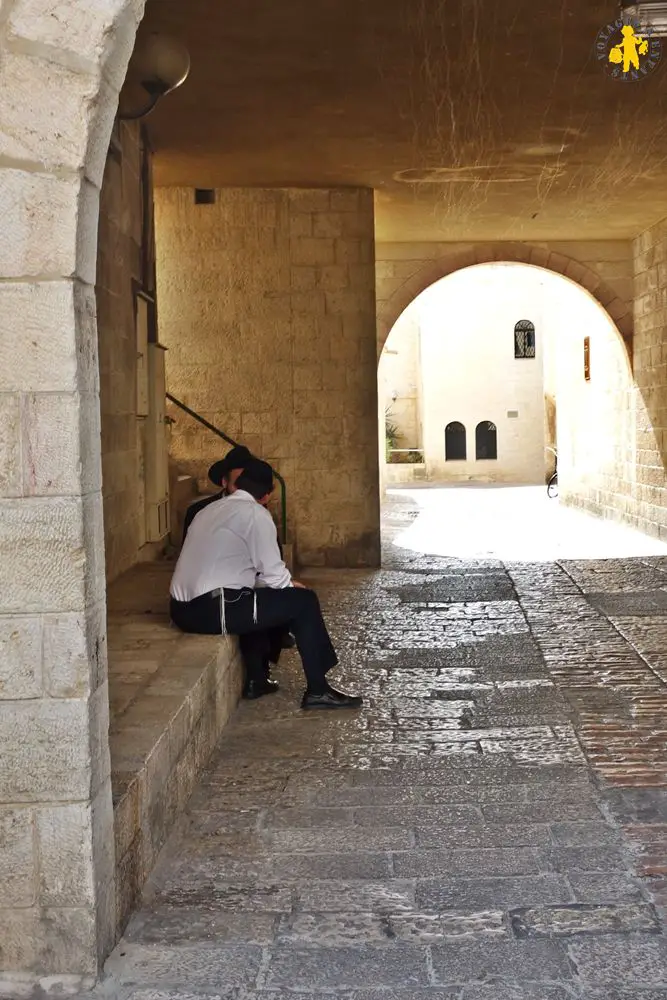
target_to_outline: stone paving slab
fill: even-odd
[[[296,654],[287,653],[276,673],[283,690],[273,698],[240,706],[190,803],[188,818],[163,853],[139,909],[112,959],[94,1000],[545,1000],[667,1000],[667,560],[570,560],[560,563],[502,563],[492,557],[471,562],[392,549],[391,535],[414,516],[408,503],[396,501],[383,571],[319,571],[313,575],[342,658],[337,681],[362,689],[366,702],[359,714],[304,717],[297,707],[302,685]]]
[[[477,878],[435,879],[422,880],[417,884],[416,893],[417,905],[426,910],[439,910],[456,909],[465,911],[476,910],[512,909],[523,902],[534,905],[571,902],[575,897],[568,879],[556,874]]]
[[[568,988],[551,984],[541,983],[515,984],[514,985],[496,984],[490,986],[474,987],[470,988],[466,987],[462,990],[460,1000],[571,1000],[575,994],[572,987]]]
[[[614,872],[601,874],[595,873],[569,872],[567,878],[576,902],[602,904],[612,900],[616,902],[639,902],[647,896],[639,880],[631,874],[621,874]]]
[[[415,584],[396,588],[395,592],[403,603],[464,603],[470,601],[506,601],[516,599],[516,594],[511,580],[506,573],[490,573],[488,574],[472,574],[462,577],[443,576],[435,583],[423,585]]]
[[[309,912],[374,912],[382,914],[390,914],[415,911],[415,888],[413,882],[408,880],[392,879],[381,883],[344,881],[328,882],[324,880],[318,880],[299,888],[296,908]]]
[[[588,602],[595,608],[610,617],[615,615],[634,616],[654,616],[659,614],[667,615],[667,591],[657,590],[658,591],[641,590],[622,594],[614,593],[608,593],[598,594],[590,593],[586,595]]]
[[[592,989],[586,990],[581,994],[587,1000],[667,1000],[667,988],[663,989],[646,988],[616,989],[612,989],[606,987],[602,989]]]
[[[552,843],[553,831],[547,824],[485,824],[451,825],[444,828],[440,823],[429,824],[418,821],[415,828],[416,843],[421,848],[428,851],[443,848],[456,849],[464,846],[470,850],[477,849],[512,847],[546,847]]]
[[[520,908],[510,911],[509,915],[513,933],[519,938],[544,937],[569,937],[576,934],[601,934],[607,932],[635,932],[662,933],[659,919],[653,906],[645,904],[571,904],[572,905],[535,908]]]
[[[223,989],[219,991],[210,993],[194,992],[184,989],[173,988],[175,989],[131,989],[123,994],[123,1000],[236,1000],[239,992],[235,989]]]
[[[443,985],[461,983],[482,982],[492,979],[502,982],[519,983],[531,980],[551,982],[565,981],[573,978],[573,971],[564,949],[559,944],[549,941],[486,941],[465,942],[434,946],[431,950],[435,981]]]
[[[637,934],[626,937],[608,935],[587,939],[576,939],[567,945],[568,953],[580,979],[598,985],[608,984],[613,987],[624,985],[641,987],[667,986],[667,938]]]
[[[290,885],[262,885],[256,882],[237,884],[204,885],[193,887],[187,883],[183,884],[179,881],[174,885],[168,885],[164,888],[154,888],[149,898],[156,903],[185,908],[198,908],[232,913],[291,912],[295,901],[295,889]]]
[[[125,934],[125,940],[129,942],[140,942],[144,944],[181,945],[185,933],[191,943],[250,944],[267,945],[275,940],[282,913],[278,912],[244,912],[224,910],[212,907],[166,904],[144,909],[132,918]]]
[[[219,944],[198,946],[190,944],[173,947],[124,943],[109,961],[107,967],[108,974],[115,977],[120,985],[141,984],[153,986],[163,983],[204,989],[218,983],[225,988],[236,986],[251,986],[255,984],[262,959],[262,948],[253,945],[229,946]]]
[[[398,877],[416,878],[446,875],[468,877],[487,874],[506,876],[513,875],[536,874],[551,865],[543,859],[537,850],[529,847],[507,847],[509,848],[474,849],[420,850],[392,853],[393,869]]]
[[[430,981],[426,949],[413,947],[402,943],[398,943],[380,948],[364,946],[341,948],[278,948],[272,951],[266,982],[267,987],[281,987],[298,985],[304,990],[365,986],[370,982],[375,984],[376,989],[385,986],[427,985]]]

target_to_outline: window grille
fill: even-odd
[[[515,324],[514,333],[514,352],[515,358],[535,358],[536,354],[536,337],[534,324],[528,320],[521,320]]]

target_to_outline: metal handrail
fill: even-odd
[[[189,407],[169,392],[166,392],[166,398],[202,425],[222,439],[233,447],[239,447],[240,443],[236,441]],[[286,484],[284,479],[276,469],[272,467],[273,475],[280,485],[281,501],[281,540],[284,545],[287,541],[287,516],[286,493]]]

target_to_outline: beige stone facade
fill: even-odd
[[[421,449],[423,438],[422,413],[423,386],[420,330],[418,310],[410,306],[393,329],[383,351],[378,369],[380,405],[384,423],[392,424],[398,431],[397,448],[403,451],[410,449]]]
[[[633,260],[635,273],[634,336],[632,372],[617,354],[591,355],[591,368],[599,372],[601,402],[608,415],[605,438],[599,443],[609,456],[606,474],[593,481],[587,476],[568,482],[567,501],[602,516],[621,520],[662,539],[667,539],[667,479],[665,475],[665,378],[666,366],[664,342],[667,317],[664,306],[667,277],[664,261],[667,257],[667,229],[663,222],[642,233],[633,243]]]
[[[98,365],[94,284],[99,193],[117,98],[144,3],[124,0],[84,3],[79,18],[72,22],[67,4],[42,0],[4,0],[0,9],[0,153],[0,214],[4,220],[0,256],[0,347],[3,359],[0,387],[0,635],[3,680],[0,686],[0,834],[3,876],[0,891],[0,991],[5,994],[49,975],[73,984],[97,975],[100,959],[109,952],[115,931],[115,893],[109,749]]]
[[[146,529],[146,499],[147,415],[138,401],[138,375],[145,358],[138,356],[136,312],[139,295],[155,298],[155,260],[152,215],[151,153],[140,124],[118,123],[108,155],[101,192],[96,288],[100,381],[102,479],[107,580],[112,581],[138,561],[155,555],[148,541]]]
[[[399,424],[404,407],[412,403],[413,383],[418,385],[419,436],[409,439],[423,454],[425,478],[431,481],[543,483],[545,472],[545,434],[544,363],[546,343],[559,340],[562,316],[555,320],[545,288],[550,278],[560,286],[563,282],[544,270],[499,263],[464,269],[431,286],[408,307],[391,332],[382,353],[379,368],[385,406],[392,402],[388,392],[398,395],[391,407]],[[516,358],[514,348],[514,324],[524,319],[533,323],[536,333],[534,357]],[[476,457],[476,428],[487,421],[496,427],[497,458],[489,460]],[[446,427],[454,422],[465,426],[466,460],[453,460],[445,454]],[[399,467],[408,482],[415,476],[408,464]],[[398,467],[389,465],[385,473],[395,481],[398,476]],[[414,373],[414,355],[420,360]]]
[[[157,189],[156,214],[160,335],[167,348],[168,390],[209,421],[271,463],[287,480],[290,533],[300,562],[305,565],[377,565],[379,561],[379,520],[377,455],[373,197],[369,190],[217,190],[214,204],[196,204],[193,189]],[[177,411],[173,411],[171,455],[179,470],[205,481],[208,465],[220,456],[221,444],[213,434]]]

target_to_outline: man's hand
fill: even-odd
[[[292,579],[292,586],[299,589],[309,589],[307,586],[300,582],[294,579]]]

